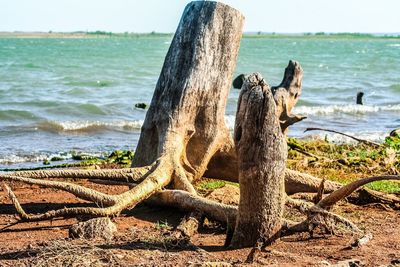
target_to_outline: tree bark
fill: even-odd
[[[175,173],[178,178],[175,188],[180,188],[185,179],[191,181],[202,177],[212,156],[220,149],[230,134],[224,120],[225,108],[238,53],[244,18],[237,10],[221,3],[205,1],[198,1],[189,3],[185,10],[168,52],[148,111],[143,125],[139,141],[131,167],[137,167],[150,165],[158,158],[165,154],[171,155],[175,164]]]
[[[241,247],[254,246],[260,239],[264,243],[268,243],[278,236],[281,225],[285,199],[284,180],[284,173],[287,156],[287,147],[285,138],[282,132],[274,99],[270,88],[259,74],[252,74],[245,81],[239,98],[234,137],[238,158],[240,193],[240,200],[237,220],[232,240],[231,247]]]
[[[39,220],[81,214],[89,214],[99,216],[111,216],[119,214],[123,209],[134,207],[139,202],[148,198],[166,186],[184,190],[196,194],[190,181],[202,177],[212,156],[223,146],[225,139],[229,138],[230,133],[225,124],[225,108],[238,53],[244,20],[243,15],[238,11],[222,3],[205,1],[193,1],[186,6],[168,52],[148,111],[144,122],[132,166],[145,171],[144,175],[136,180],[141,182],[133,188],[119,195],[107,196],[94,190],[89,191],[68,183],[61,184],[49,183],[45,185],[55,187],[91,201],[102,201],[99,206],[103,206],[103,199],[107,198],[107,208],[68,208],[37,215],[26,214],[10,190],[10,195],[22,218],[26,220]],[[17,180],[19,176],[3,175],[0,179]],[[23,180],[32,184],[38,183],[27,179]],[[65,177],[76,173],[69,173]],[[151,166],[148,171],[146,166]]]

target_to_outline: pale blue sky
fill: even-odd
[[[163,32],[174,32],[185,5],[191,1],[183,0],[87,0],[0,0],[0,31],[56,31],[101,30],[117,32],[148,32],[152,31]],[[284,32],[316,32],[320,31],[331,32],[400,32],[400,0],[276,0],[222,0],[226,3],[240,10],[246,16],[245,31]]]

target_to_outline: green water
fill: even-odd
[[[148,36],[136,38],[49,39],[0,39],[0,168],[11,167],[28,162],[34,163],[52,155],[74,151],[87,151],[95,154],[116,149],[134,149],[145,114],[144,110],[134,108],[134,104],[140,102],[149,103],[167,50],[172,36]],[[307,115],[308,119],[292,128],[289,135],[302,137],[305,127],[323,127],[342,131],[372,140],[380,140],[392,129],[400,126],[400,39],[344,37],[281,37],[270,38],[242,38],[236,74],[260,71],[271,85],[277,85],[282,78],[284,69],[290,59],[299,61],[304,69],[303,93],[295,112]],[[238,91],[232,90],[228,102],[226,119],[229,126],[233,127]],[[354,105],[357,91],[365,92],[365,106]],[[333,140],[339,137],[331,136]]]

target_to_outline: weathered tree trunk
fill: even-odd
[[[80,198],[96,203],[96,207],[82,207],[53,210],[40,214],[27,214],[8,185],[4,185],[21,219],[30,221],[51,219],[57,217],[75,217],[79,215],[89,215],[98,217],[116,216],[125,209],[133,207],[140,202],[150,197],[153,202],[173,206],[190,211],[197,211],[212,219],[224,222],[231,226],[236,219],[238,208],[206,199],[197,195],[191,182],[204,176],[237,181],[240,175],[252,188],[244,185],[243,201],[250,205],[241,204],[241,210],[245,207],[262,213],[255,213],[260,231],[257,236],[267,242],[277,231],[282,212],[283,178],[284,171],[287,192],[317,191],[321,181],[308,175],[281,169],[286,152],[282,135],[275,134],[277,120],[283,133],[287,127],[304,118],[290,113],[301,92],[302,69],[297,62],[290,61],[281,84],[263,92],[262,111],[249,107],[257,119],[247,116],[242,123],[242,134],[238,140],[249,144],[248,148],[238,144],[239,158],[236,153],[235,145],[224,120],[225,107],[238,52],[244,18],[239,12],[221,3],[205,1],[196,1],[187,5],[169,50],[148,112],[142,130],[139,142],[131,168],[119,170],[55,170],[0,173],[0,180],[22,182],[66,191]],[[321,200],[315,207],[309,209],[307,221],[287,228],[286,233],[307,230],[315,214],[322,214],[346,222],[324,210],[367,182],[388,179],[400,179],[400,177],[381,176],[348,185],[335,191],[332,196]],[[127,182],[131,187],[128,191],[115,195],[109,195],[83,186],[70,183],[43,179],[43,178],[67,178],[100,179],[102,183]],[[239,217],[236,235],[233,244],[244,246],[253,242],[255,233],[245,242],[238,237],[247,230],[243,227],[250,224],[248,214]],[[337,184],[325,182],[325,192],[337,190]],[[260,148],[253,147],[250,140],[252,134],[259,139],[255,144],[260,143]],[[255,174],[254,180],[248,180],[247,174]],[[254,155],[264,156],[265,163]],[[271,116],[275,107],[275,121]],[[292,200],[292,205],[303,206]],[[249,194],[255,194],[254,203]],[[250,125],[243,131],[244,124]],[[258,128],[262,133],[253,132]],[[262,118],[263,113],[268,120]]]
[[[290,113],[296,104],[302,92],[302,86],[303,70],[298,62],[290,60],[285,70],[282,82],[277,86],[271,88],[276,105],[276,110],[282,130],[286,134],[289,126],[306,118]],[[234,142],[232,138],[227,138],[224,144],[211,159],[209,163],[208,168],[205,174],[206,177],[238,182],[239,178],[237,155]],[[285,172],[285,185],[286,191],[290,194],[300,192],[316,192],[321,181],[309,175],[286,169]],[[241,75],[236,81],[236,87],[242,86],[244,81],[250,76]],[[336,185],[327,183],[326,188],[328,193],[338,188]]]
[[[203,1],[191,2],[186,8],[167,55],[148,111],[143,125],[140,138],[131,167],[137,167],[150,165],[157,159],[165,155],[173,157],[176,187],[181,188],[185,182],[202,177],[212,156],[220,149],[226,139],[230,137],[230,133],[224,122],[225,108],[231,81],[238,53],[244,18],[238,11],[222,3]]]
[[[34,184],[37,183],[69,192],[79,197],[107,206],[106,208],[75,208],[58,210],[39,215],[25,214],[15,197],[11,197],[22,218],[26,220],[39,220],[65,216],[74,216],[78,214],[90,214],[98,216],[118,215],[123,209],[134,206],[141,201],[152,196],[155,192],[167,186],[188,191],[195,194],[196,192],[191,184],[192,180],[202,177],[212,156],[223,146],[224,140],[231,136],[224,120],[226,102],[238,53],[244,20],[240,12],[222,3],[205,1],[190,2],[186,7],[168,52],[148,111],[143,125],[141,134],[132,165],[137,168],[135,174],[146,172],[143,176],[137,179],[140,183],[128,191],[118,195],[110,196],[78,186],[50,181],[37,181],[10,175],[1,176],[2,179],[17,180]],[[94,175],[87,173],[83,176]]]
[[[246,79],[239,98],[234,137],[238,158],[240,193],[240,199],[238,215],[231,245],[237,247],[254,246],[259,239],[266,243],[277,236],[281,227],[285,199],[284,182],[284,173],[287,156],[287,147],[285,138],[282,132],[277,114],[277,110],[271,90],[259,74],[253,74]]]

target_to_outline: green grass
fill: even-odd
[[[230,182],[226,181],[210,179],[202,179],[196,184],[196,188],[202,191],[207,191],[217,189],[223,187],[227,184],[239,187],[239,184],[237,183]]]
[[[157,221],[155,224],[155,228],[158,230],[171,230],[172,228],[173,227],[169,225],[167,221],[167,220],[163,221]]]
[[[400,194],[400,182],[394,181],[376,181],[365,186],[371,189],[383,192],[390,193]]]

